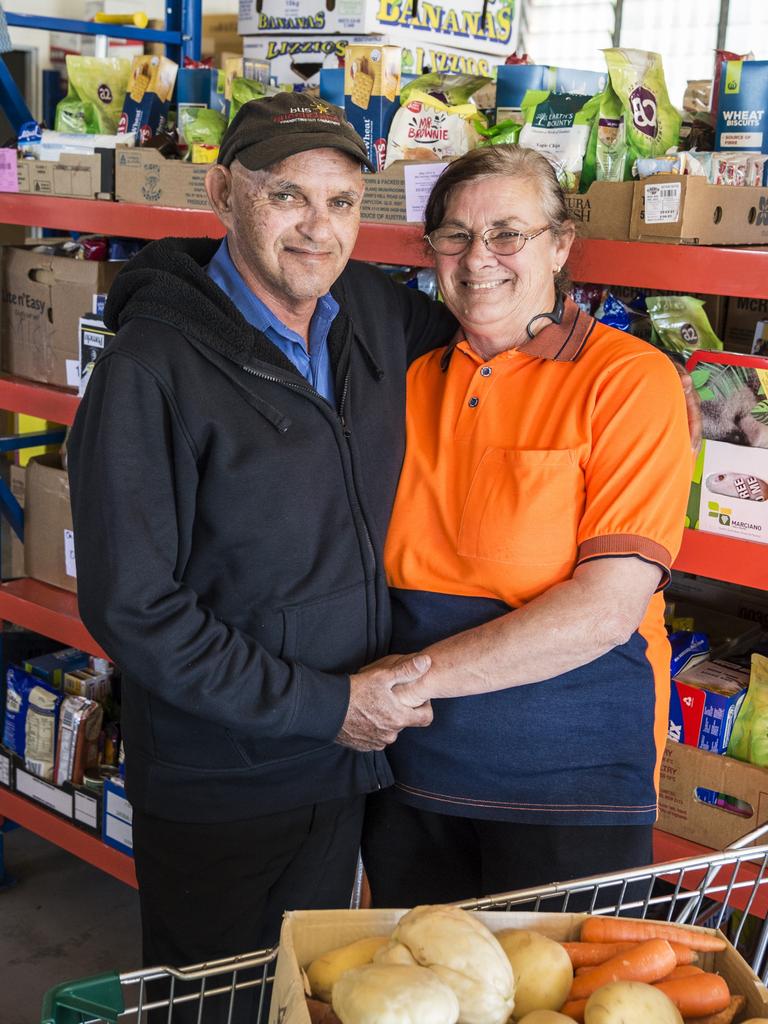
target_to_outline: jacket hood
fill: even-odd
[[[192,341],[205,345],[241,365],[254,356],[292,373],[297,372],[291,362],[259,332],[252,327],[229,298],[204,271],[220,244],[218,239],[166,238],[146,245],[119,273],[110,289],[104,312],[104,320],[109,329],[116,332],[133,318],[153,319],[171,325]]]

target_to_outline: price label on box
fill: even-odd
[[[681,204],[682,183],[671,183],[657,184],[649,183],[644,186],[645,212],[645,224],[675,223],[679,220]]]

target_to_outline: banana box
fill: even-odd
[[[169,107],[176,80],[178,65],[168,58],[152,54],[134,58],[128,89],[118,127],[118,132],[122,134],[134,133],[138,144],[142,144],[165,127]]]
[[[392,45],[349,45],[345,55],[344,107],[347,118],[364,141],[371,161],[378,171],[382,170],[385,165],[388,133],[395,113],[399,106],[402,53],[401,47]]]

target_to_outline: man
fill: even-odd
[[[364,264],[347,263],[356,239],[367,156],[362,142],[335,107],[294,94],[285,93],[244,106],[227,131],[206,183],[211,203],[227,230],[226,241],[168,239],[148,245],[122,272],[110,292],[105,318],[118,335],[95,367],[68,444],[81,614],[87,628],[123,670],[122,717],[146,964],[184,965],[275,944],[284,909],[349,906],[366,794],[392,782],[383,749],[404,728],[428,725],[432,709],[402,705],[393,687],[426,671],[429,659],[357,671],[387,653],[389,610],[381,554],[404,448],[404,382],[408,360],[451,337],[456,324],[445,309]]]

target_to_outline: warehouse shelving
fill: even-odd
[[[568,269],[575,280],[757,298],[768,298],[768,248],[717,248],[580,239],[574,247]],[[0,222],[69,230],[76,224],[79,231],[151,239],[172,236],[222,236],[225,230],[212,212],[101,201],[1,193]],[[76,596],[28,578],[0,584],[0,617],[101,656],[105,656],[78,619]],[[768,546],[687,529],[675,569],[764,590],[768,574]],[[132,860],[50,812],[0,787],[0,818],[4,815],[129,884],[136,885]],[[418,225],[362,224],[354,256],[364,261],[423,266],[431,264]],[[29,413],[57,423],[71,424],[79,401],[75,393],[0,374],[0,408]],[[656,830],[654,844],[656,862],[708,852],[701,846]]]

